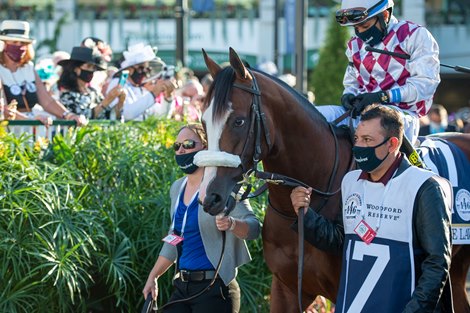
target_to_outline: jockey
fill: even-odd
[[[411,143],[415,143],[419,130],[419,117],[426,115],[432,104],[434,93],[440,81],[439,70],[438,46],[434,38],[426,28],[408,21],[398,21],[392,13],[394,4],[392,0],[342,0],[341,9],[336,12],[336,20],[342,26],[353,26],[356,34],[348,41],[346,53],[349,63],[343,80],[344,90],[341,100],[342,107],[338,106],[317,106],[321,113],[331,122],[348,110],[352,110],[353,126],[358,125],[358,117],[365,107],[374,103],[388,105],[396,109],[401,113],[405,126],[405,135]],[[342,123],[349,123],[348,119]]]

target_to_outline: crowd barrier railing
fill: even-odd
[[[46,139],[51,141],[55,135],[60,134],[63,136],[68,132],[70,128],[74,128],[77,125],[75,121],[67,120],[53,120],[52,125],[47,127],[44,124],[37,120],[5,120],[0,122],[2,126],[6,128],[6,131],[19,137],[23,135],[29,136],[32,142],[36,142],[40,138]],[[120,121],[100,120],[89,120],[88,125],[110,126],[115,125]]]

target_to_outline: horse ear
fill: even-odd
[[[213,60],[208,56],[204,49],[202,49],[202,52],[204,57],[205,63],[212,77],[214,78],[221,69],[221,67]]]
[[[237,78],[244,80],[250,77],[248,71],[243,63],[234,49],[230,47],[230,63],[232,67],[235,71]]]

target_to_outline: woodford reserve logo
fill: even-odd
[[[457,193],[455,199],[455,204],[456,210],[458,214],[463,221],[470,221],[470,192],[465,189],[460,189]]]

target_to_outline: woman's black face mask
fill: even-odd
[[[136,67],[133,72],[130,76],[130,77],[135,84],[140,85],[141,85],[144,79],[149,77],[150,69],[145,67],[139,66],[141,67]]]
[[[92,80],[94,75],[94,71],[84,70],[85,69],[80,69],[80,73],[78,77],[79,79],[83,80],[83,81],[88,83]]]

